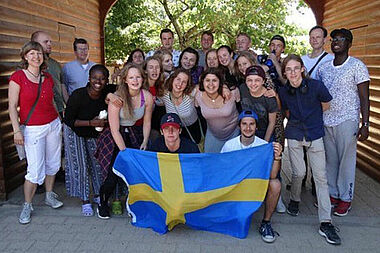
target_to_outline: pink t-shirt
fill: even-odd
[[[240,95],[238,89],[235,89],[231,91],[233,96],[228,100],[225,101],[224,105],[220,108],[211,108],[206,105],[203,100],[203,96],[207,95],[202,92],[198,92],[195,99],[197,104],[201,109],[201,113],[207,122],[208,128],[215,137],[221,140],[225,140],[228,139],[238,126],[238,112],[236,106],[236,101],[240,101]]]
[[[53,89],[54,83],[52,77],[49,73],[44,73],[44,80],[42,86],[40,97],[34,110],[29,120],[27,125],[42,125],[50,123],[58,117],[58,113],[57,113],[53,103]],[[38,89],[38,83],[35,83],[29,80],[23,70],[19,70],[14,73],[10,76],[10,81],[13,81],[20,86],[19,100],[20,112],[20,124],[24,124],[29,112],[31,109],[37,97]]]

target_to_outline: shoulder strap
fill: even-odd
[[[36,106],[40,97],[41,90],[42,84],[42,79],[43,75],[41,71],[40,73],[39,85],[38,88],[37,97],[33,105],[32,106],[31,110],[30,110],[26,119],[24,123],[23,124],[23,125],[27,125]]]
[[[182,124],[185,128],[192,142],[196,143],[190,132],[188,128],[185,124],[185,123],[182,118],[179,114],[179,113],[175,104],[174,105],[174,101],[172,101],[171,93],[169,93],[169,97],[171,102],[172,102],[173,106],[174,107],[177,114],[180,119],[180,120]]]
[[[140,101],[141,104],[140,107],[141,107],[145,104],[145,100],[144,91],[142,90],[139,92],[141,93],[140,98],[141,103]]]
[[[319,56],[319,58],[315,64],[312,68],[308,73],[309,77],[310,76],[316,67],[325,56],[329,54],[326,52],[324,52],[320,58]]]

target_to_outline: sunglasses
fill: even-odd
[[[344,37],[339,37],[337,38],[333,38],[329,40],[332,42],[343,42],[348,39]]]

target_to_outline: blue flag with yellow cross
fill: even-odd
[[[163,234],[172,229],[176,224],[182,223],[192,228],[221,233],[244,239],[248,233],[253,213],[259,208],[265,198],[268,186],[268,181],[273,161],[273,148],[271,143],[262,146],[220,154],[180,154],[160,153],[128,149],[120,152],[115,161],[113,171],[127,183],[129,190],[127,205],[128,211],[132,217],[132,224],[139,227],[150,228],[159,233]]]

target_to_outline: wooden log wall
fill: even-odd
[[[351,30],[353,34],[353,45],[350,51],[350,55],[354,56],[362,60],[368,67],[371,79],[370,88],[370,136],[368,140],[364,142],[358,142],[357,166],[369,175],[380,182],[380,1],[364,0],[325,0],[323,25],[330,31],[337,28],[346,28]]]
[[[52,57],[59,61],[63,64],[74,59],[72,44],[74,37],[82,37],[88,40],[90,47],[90,60],[97,62],[104,62],[104,36],[103,27],[105,18],[109,8],[118,0],[53,0],[49,1],[43,0],[0,0],[0,199],[5,199],[7,193],[22,183],[25,170],[25,163],[19,161],[13,143],[13,135],[7,109],[8,78],[15,69],[19,60],[19,51],[22,45],[29,40],[31,33],[37,30],[47,31],[51,35],[53,42],[53,50]],[[371,104],[370,123],[371,123],[369,140],[358,143],[358,166],[370,175],[380,181],[380,69],[380,1],[362,0],[304,0],[309,4],[316,16],[317,21],[327,27],[329,31],[336,28],[344,27],[352,30],[354,37],[354,41],[351,55],[358,57],[368,66],[371,75],[370,96]]]
[[[99,0],[83,0],[79,1],[75,0],[54,1],[38,0],[0,0],[0,200],[6,198],[6,194],[22,183],[24,179],[25,169],[25,162],[18,160],[17,153],[13,143],[13,136],[12,129],[7,110],[8,104],[8,79],[16,67],[20,59],[19,54],[20,49],[25,42],[29,41],[32,33],[38,30],[46,31],[51,35],[53,42],[53,52],[51,57],[63,64],[74,59],[73,49],[72,44],[75,37],[80,37],[84,38],[89,42],[90,48],[90,60],[97,62],[102,62],[100,36],[101,32],[99,4]]]

